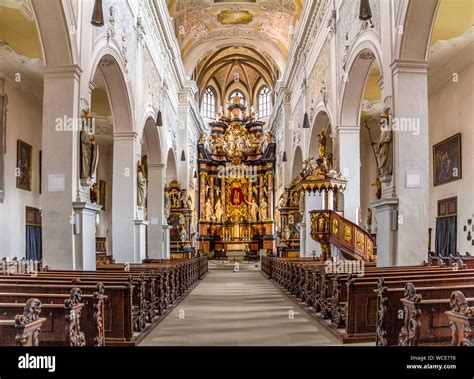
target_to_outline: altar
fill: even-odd
[[[200,135],[198,149],[199,199],[197,249],[203,252],[220,251],[228,254],[247,252],[255,252],[262,249],[276,251],[275,224],[273,219],[274,203],[275,144],[272,134],[264,131],[264,123],[259,120],[253,109],[248,110],[245,104],[240,97],[235,97],[229,105],[226,112],[222,110],[216,115],[216,120],[210,124],[211,133]]]

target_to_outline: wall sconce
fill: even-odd
[[[197,173],[198,172],[194,171],[194,176],[193,174],[194,179],[197,179]]]
[[[92,25],[97,27],[101,27],[105,24],[104,23],[102,0],[95,0],[91,22]]]
[[[181,157],[181,161],[186,161],[185,151],[183,150],[182,149]]]
[[[161,110],[159,110],[157,114],[156,123],[154,124],[158,127],[159,127],[163,126],[162,115]]]
[[[287,155],[285,150],[283,153],[282,160],[282,162],[287,162]]]

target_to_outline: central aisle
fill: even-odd
[[[273,283],[264,277],[255,265],[241,264],[238,272],[234,272],[234,265],[230,263],[215,263],[211,261],[209,265],[209,273],[187,297],[141,342],[140,346],[179,346],[225,345],[229,346],[282,345],[337,345],[341,343],[325,330],[301,308],[280,291]]]

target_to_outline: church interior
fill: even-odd
[[[370,346],[380,350],[387,346],[474,346],[474,0],[0,0],[0,258],[0,345],[11,346]]]

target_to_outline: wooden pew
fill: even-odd
[[[50,301],[53,296],[41,293],[36,294],[32,294],[36,300],[42,299],[44,303],[33,301],[23,303],[19,303],[22,294],[9,292],[8,294],[0,294],[0,317],[7,320],[12,318],[17,314],[19,309],[29,308],[27,314],[34,315],[39,315],[40,310],[46,311],[48,316],[46,321],[42,323],[41,345],[57,345],[77,347],[85,346],[85,337],[84,333],[81,329],[81,313],[84,305],[81,301],[81,290],[75,287],[70,290],[69,298],[61,297],[62,303]],[[13,298],[15,302],[6,302]]]
[[[15,346],[28,347],[39,346],[39,338],[43,324],[47,319],[39,316],[41,312],[41,303],[39,299],[29,298],[26,302],[22,314],[18,314],[11,320],[0,320],[0,346]]]
[[[452,332],[451,346],[474,346],[474,307],[468,305],[468,301],[462,291],[454,291],[451,296],[450,301],[451,310],[446,312]]]

